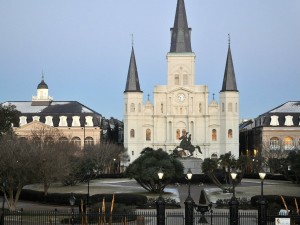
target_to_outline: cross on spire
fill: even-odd
[[[148,102],[149,100],[150,95],[148,93],[147,97],[148,95]]]
[[[134,35],[132,34],[131,33],[131,37],[132,41],[131,39],[132,43],[132,47],[134,44]]]
[[[215,93],[213,93],[213,100],[215,99],[214,96],[215,98]]]

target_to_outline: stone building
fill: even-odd
[[[209,93],[208,86],[195,84],[195,64],[196,56],[192,49],[191,30],[188,26],[184,0],[178,0],[177,3],[174,25],[171,29],[171,45],[170,50],[167,54],[167,79],[168,83],[165,85],[158,85],[154,87],[154,103],[150,102],[149,97],[146,102],[143,101],[144,97],[140,83],[134,51],[132,48],[126,84],[124,94],[124,145],[127,149],[131,162],[137,158],[145,147],[151,147],[155,149],[161,148],[167,152],[171,153],[180,142],[180,137],[187,133],[191,135],[191,144],[200,146],[203,154],[195,151],[194,157],[203,158],[220,155],[230,151],[237,157],[239,156],[239,92],[237,88],[230,45],[229,43],[222,87],[219,96],[219,103],[214,99],[209,103]],[[221,73],[219,76],[212,79],[222,79]]]
[[[58,130],[60,134],[59,141],[70,141],[76,144],[82,148],[87,145],[90,145],[100,143],[101,131],[101,124],[102,116],[98,113],[82,104],[76,101],[54,101],[53,97],[49,96],[48,86],[42,77],[42,81],[37,85],[37,95],[32,97],[32,101],[8,101],[1,104],[6,105],[15,105],[17,110],[21,112],[19,124],[13,124],[13,128],[16,134],[22,137],[26,137],[27,138],[31,136],[33,131],[41,130],[46,127],[50,128],[54,128]]]
[[[268,158],[273,158],[286,157],[290,151],[296,150],[300,150],[300,101],[289,101],[260,115],[256,119],[244,121],[240,126],[240,153],[253,157],[257,156],[259,154],[268,160]]]

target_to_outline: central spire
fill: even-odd
[[[171,45],[170,52],[180,53],[187,52],[192,52],[191,44],[191,40],[190,33],[191,29],[189,28],[188,27],[187,19],[185,7],[184,0],[178,0],[177,3],[176,13],[175,17],[174,26],[171,30]]]

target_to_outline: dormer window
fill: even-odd
[[[278,117],[278,116],[273,115],[272,117],[271,115],[271,120],[270,125],[273,126],[279,126]]]
[[[79,122],[80,117],[78,116],[73,116],[72,127],[76,126],[80,126],[80,120]]]
[[[52,118],[54,117],[51,116],[46,116],[45,119],[45,124],[51,126],[53,126],[53,122]]]
[[[39,121],[40,117],[38,116],[33,116],[33,121]]]
[[[85,126],[90,127],[94,126],[93,125],[93,119],[92,121],[93,117],[91,116],[86,116],[85,119],[86,123]]]
[[[20,118],[19,125],[22,126],[24,125],[27,124],[27,117],[25,116],[20,116],[19,120]]]
[[[294,125],[293,122],[293,116],[288,116],[290,115],[286,116],[285,117],[285,124],[283,125],[289,126],[293,126]]]
[[[59,126],[63,126],[61,127],[67,126],[67,117],[65,116],[60,116],[59,119],[60,117]]]

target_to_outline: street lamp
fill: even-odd
[[[72,210],[71,217],[71,225],[74,225],[74,206],[76,199],[73,193],[71,193],[71,196],[69,198],[69,202],[71,206],[71,212]]]
[[[165,202],[162,196],[162,185],[161,181],[164,175],[164,174],[161,167],[157,173],[159,180],[159,192],[160,192],[158,200],[156,201],[157,211],[157,225],[165,225]]]
[[[90,173],[91,175],[90,171],[87,172],[88,186],[87,201],[87,207],[89,207],[89,203],[90,191]]]
[[[186,217],[185,221],[185,225],[193,225],[194,217],[194,202],[190,195],[190,182],[193,174],[192,173],[190,167],[187,172],[186,177],[188,181],[188,195],[184,203],[185,205],[185,213]]]
[[[235,196],[235,184],[237,176],[237,173],[235,169],[232,169],[231,173],[230,173],[232,181],[233,189],[233,195],[230,201],[229,200],[230,217],[230,225],[238,225],[239,221],[238,216],[238,211],[239,203]]]
[[[267,202],[265,198],[264,199],[263,190],[263,184],[266,174],[266,173],[262,168],[259,172],[259,176],[261,180],[261,194],[259,202],[258,213],[258,225],[266,225],[267,223],[266,214]]]

